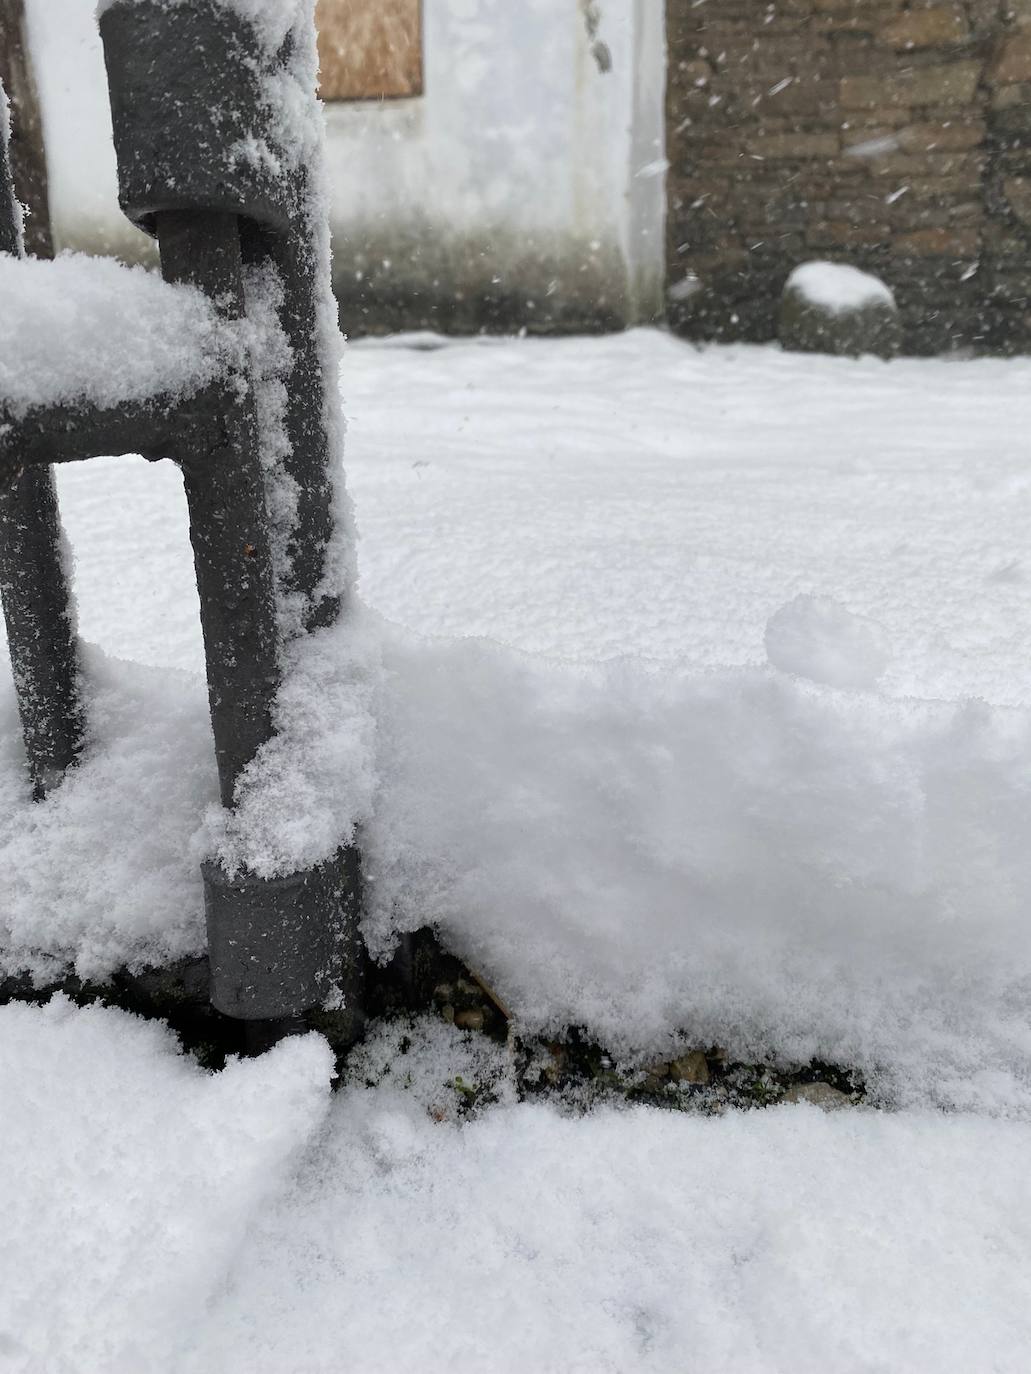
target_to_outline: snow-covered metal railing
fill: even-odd
[[[109,81],[121,205],[129,218],[159,241],[163,282],[136,270],[83,259],[50,263],[0,258],[0,293],[15,312],[22,298],[31,329],[48,331],[46,381],[12,381],[0,397],[0,581],[30,770],[37,796],[44,798],[74,761],[83,734],[74,628],[50,464],[123,451],[176,460],[183,473],[201,609],[211,716],[223,808],[232,809],[243,772],[271,735],[286,646],[336,620],[347,602],[352,560],[347,521],[333,498],[341,430],[336,388],[336,317],[330,289],[328,228],[321,186],[321,125],[315,90],[314,28],[307,0],[257,8],[232,0],[170,5],[163,0],[108,0],[99,17]],[[203,867],[213,1005],[249,1021],[289,1018],[322,1001],[331,988],[357,1011],[359,867],[354,849],[344,845],[334,859],[310,870],[269,877],[208,862]],[[5,159],[0,197],[0,249],[20,256],[20,220]],[[104,366],[112,329],[135,335],[114,377]],[[98,290],[98,271],[118,275]]]

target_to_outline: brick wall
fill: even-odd
[[[892,0],[667,0],[668,79],[668,309],[672,326],[693,337],[760,340],[772,338],[778,294],[791,267],[814,258],[838,259],[875,272],[896,290],[909,352],[935,352],[961,346],[1005,353],[1031,351],[1031,0],[969,0],[919,5]]]

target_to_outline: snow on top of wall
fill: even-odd
[[[810,302],[836,314],[858,309],[871,304],[884,304],[894,308],[894,297],[890,289],[879,278],[848,265],[815,260],[794,269],[787,280],[786,289],[795,289]]]
[[[0,404],[15,419],[36,407],[82,403],[109,406],[163,394],[185,395],[211,382],[241,357],[241,330],[220,320],[210,301],[194,287],[164,283],[155,273],[73,253],[51,261],[0,256]]]

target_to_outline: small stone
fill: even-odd
[[[778,337],[785,350],[855,356],[867,353],[886,358],[895,357],[901,346],[901,327],[897,308],[891,293],[879,279],[842,264],[811,262],[796,269],[788,279],[781,300],[778,317]]]
[[[566,1066],[567,1056],[565,1049],[562,1045],[556,1043],[548,1046],[548,1050],[550,1058],[548,1063],[543,1067],[542,1074],[546,1081],[555,1085],[559,1080]]]
[[[795,1084],[785,1092],[782,1101],[786,1103],[808,1103],[825,1111],[835,1111],[844,1109],[854,1105],[850,1097],[846,1094],[826,1083],[820,1082]]]
[[[676,1082],[699,1086],[707,1085],[710,1081],[710,1073],[704,1051],[694,1050],[671,1061],[669,1071],[671,1078]]]
[[[454,1024],[461,1029],[477,1031],[482,1031],[484,1027],[485,1017],[482,1009],[474,1008],[460,1011],[454,1015]]]
[[[446,983],[441,983],[433,990],[433,1000],[440,1005],[443,1005],[453,1001],[453,989],[451,985]]]
[[[447,1023],[455,1023],[455,1007],[450,1003],[446,1003],[441,1009],[441,1013],[442,1017]]]
[[[670,1072],[670,1065],[666,1062],[659,1062],[645,1067],[645,1072],[649,1075],[658,1078],[664,1078],[669,1076]]]

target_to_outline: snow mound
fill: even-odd
[[[426,642],[381,625],[382,675],[354,697],[361,709],[325,724],[320,709],[357,691],[353,659],[314,683],[315,703],[298,698],[296,719],[328,733],[307,786],[294,791],[288,757],[272,760],[285,781],[242,838],[270,856],[279,844],[333,852],[337,824],[360,808],[367,909],[364,931],[375,953],[386,954],[399,932],[436,922],[450,945],[489,980],[528,1031],[580,1025],[617,1052],[660,1052],[682,1041],[723,1044],[739,1057],[822,1058],[858,1066],[881,1099],[1031,1115],[1029,1041],[1031,830],[1031,715],[1026,711],[848,693],[763,668],[691,674],[656,671],[631,661],[586,667],[538,661],[481,641]],[[217,796],[203,685],[166,672],[90,663],[94,736],[85,760],[43,805],[29,800],[12,691],[0,711],[0,855],[6,882],[0,913],[0,963],[45,976],[65,961],[92,975],[203,949],[203,907],[198,865],[213,841],[203,818]],[[365,747],[368,718],[378,724],[374,774]]]
[[[1031,715],[972,703],[901,702],[872,693],[846,693],[763,669],[675,674],[628,661],[584,668],[541,662],[480,641],[426,643],[388,634],[379,717],[379,791],[362,839],[368,874],[366,935],[376,951],[388,948],[394,931],[433,922],[530,1029],[583,1025],[612,1049],[664,1051],[678,1041],[724,1044],[742,1057],[824,1058],[861,1067],[884,1098],[1031,1112],[1027,995],[1031,982],[1031,860],[1023,838],[1031,822]]]
[[[242,331],[220,320],[211,303],[199,290],[188,285],[167,283],[150,271],[80,254],[66,254],[52,261],[0,255],[0,404],[15,420],[34,408],[85,402],[108,408],[122,401],[140,401],[162,394],[182,397],[222,376],[228,366],[241,360]]]
[[[882,304],[894,309],[896,304],[891,290],[879,278],[848,265],[818,261],[803,264],[793,270],[786,283],[786,290],[794,289],[810,303],[820,307],[832,314],[846,313],[874,304]]]
[[[765,645],[769,662],[782,671],[833,687],[844,688],[872,688],[890,663],[890,650],[882,627],[867,617],[856,615],[832,598],[801,594],[770,616],[765,633]]]
[[[4,1243],[0,1253],[0,1354],[14,1371],[173,1369],[191,1330],[236,1260],[247,1227],[324,1121],[334,1061],[326,1043],[315,1035],[286,1041],[259,1060],[231,1062],[221,1074],[209,1075],[183,1057],[167,1029],[100,1006],[81,1011],[60,997],[41,1008],[13,1004],[0,1008],[0,1212],[4,1219]]]

